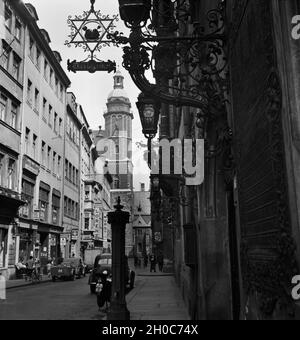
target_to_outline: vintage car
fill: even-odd
[[[75,280],[75,278],[80,278],[81,276],[85,276],[85,267],[83,262],[81,258],[77,258],[73,257],[74,258],[69,258],[63,259],[62,263],[58,265],[51,268],[51,273],[52,281],[55,282],[57,278],[58,279],[66,279]]]
[[[96,256],[94,263],[94,267],[90,275],[88,283],[90,286],[90,292],[94,294],[96,290],[96,286],[100,279],[103,272],[106,270],[109,276],[112,274],[112,255],[109,253],[103,253],[103,254]],[[134,287],[135,276],[135,272],[129,269],[127,256],[126,258],[126,276],[125,280],[127,289],[128,288],[133,289]]]

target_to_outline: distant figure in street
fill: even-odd
[[[144,268],[147,268],[148,264],[148,256],[146,253],[144,256]]]
[[[52,261],[50,260],[48,260],[47,267],[47,274],[49,278],[51,277],[51,273]]]
[[[154,271],[155,273],[156,271],[156,261],[157,263],[156,258],[156,257],[153,253],[150,257],[150,272]]]
[[[0,302],[5,301],[6,299],[6,282],[5,278],[2,274],[2,272],[0,272]]]
[[[163,254],[161,253],[159,253],[157,260],[159,268],[159,271],[162,272],[163,270],[164,261]]]
[[[27,269],[28,269],[32,270],[34,267],[34,263],[33,256],[30,256],[30,257],[26,264],[27,265]]]

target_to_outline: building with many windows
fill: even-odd
[[[24,29],[25,50],[24,57],[25,62],[23,87],[22,134],[21,150],[22,156],[22,163],[20,179],[20,190],[27,203],[20,209],[19,234],[19,257],[26,259],[31,255],[40,260],[42,266],[46,266],[48,259],[60,257],[60,237],[62,221],[63,188],[64,130],[64,119],[66,103],[66,89],[70,85],[70,81],[60,65],[61,59],[59,53],[51,50],[50,43],[50,38],[45,29],[39,29],[37,24],[38,18],[35,8],[27,3],[26,8],[31,17]]]
[[[71,84],[60,64],[61,58],[58,52],[52,51],[50,45],[50,37],[46,31],[37,27],[38,16],[33,6],[15,1],[0,1],[0,12],[4,19],[4,23],[0,22],[1,29],[0,98],[0,115],[1,135],[0,139],[1,181],[3,197],[1,197],[1,211],[0,254],[0,269],[4,268],[8,278],[15,272],[14,264],[21,258],[24,262],[31,256],[40,261],[42,266],[46,265],[49,258],[58,257],[60,253],[61,214],[62,208],[64,131],[65,99],[66,89]]]
[[[9,277],[14,270],[14,265],[16,260],[18,243],[17,231],[16,227],[17,223],[16,219],[18,208],[24,203],[21,199],[19,188],[19,179],[21,160],[21,118],[22,112],[24,71],[25,25],[29,17],[25,9],[22,10],[11,3],[0,1],[0,18],[4,18],[0,22],[0,116],[0,270],[5,276]]]
[[[63,224],[64,232],[62,236],[63,241],[62,252],[63,257],[71,257],[73,254],[78,255],[80,251],[80,215],[79,211],[80,205],[80,165],[81,161],[80,157],[81,141],[81,135],[82,123],[77,113],[79,108],[74,94],[70,92],[67,95],[67,101],[65,121],[64,150],[64,187],[63,189],[64,205]]]

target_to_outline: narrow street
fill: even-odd
[[[0,320],[100,320],[106,315],[97,311],[96,295],[90,295],[88,283],[88,277],[73,281],[64,281],[50,282],[34,285],[24,287],[14,288],[7,290],[7,300],[0,303]]]
[[[7,289],[7,298],[5,302],[0,302],[0,320],[106,320],[107,315],[103,312],[99,311],[96,301],[96,295],[91,295],[89,291],[88,277],[73,281],[68,281],[46,282],[39,284],[16,287]],[[173,274],[168,274],[156,273],[150,274],[148,270],[138,269],[135,284],[135,288],[128,293],[126,298],[131,320],[189,320],[189,316],[177,286]]]

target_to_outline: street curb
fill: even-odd
[[[35,286],[40,284],[52,282],[51,280],[42,280],[42,281],[35,283],[25,283],[20,285],[14,286],[6,287],[6,290],[19,288],[20,286],[20,288],[30,286]]]

